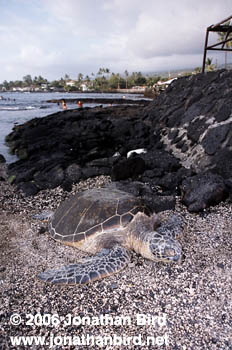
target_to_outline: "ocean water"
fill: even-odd
[[[122,98],[123,94],[85,93],[39,93],[17,92],[0,92],[0,153],[6,158],[7,164],[17,160],[16,156],[9,154],[8,149],[5,143],[5,138],[12,130],[15,125],[23,124],[23,123],[36,117],[43,117],[57,112],[62,110],[62,106],[55,103],[47,103],[46,100],[57,99],[66,99],[73,98],[77,99],[86,98]],[[141,99],[145,96],[134,94],[126,94],[126,99]],[[89,104],[85,103],[83,107],[94,107],[99,104]],[[66,106],[71,109],[77,108],[74,103]]]

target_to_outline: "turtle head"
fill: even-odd
[[[155,261],[174,262],[178,262],[181,260],[182,250],[181,246],[178,241],[166,235],[163,235],[157,232],[153,232],[148,235],[146,250],[145,258],[146,257],[151,260]]]
[[[153,261],[175,262],[179,262],[181,259],[182,251],[181,246],[178,241],[174,238],[176,235],[176,231],[181,232],[181,229],[176,225],[177,219],[174,218],[166,223],[160,225],[159,216],[157,220],[157,214],[150,217],[147,216],[142,213],[138,213],[132,221],[129,228],[129,240],[128,244],[132,249],[146,258]]]

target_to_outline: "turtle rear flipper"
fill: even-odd
[[[111,249],[102,249],[97,255],[90,258],[84,259],[81,263],[64,266],[59,269],[55,270],[48,270],[37,275],[37,277],[41,280],[55,284],[86,284],[93,281],[98,280],[116,273],[121,270],[127,265],[130,260],[130,254],[127,249],[120,246],[115,246]]]

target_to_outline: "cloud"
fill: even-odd
[[[98,40],[101,45],[101,50],[105,52],[109,50],[117,48],[120,53],[122,50],[122,42],[125,53],[128,51],[135,57],[147,59],[161,56],[184,55],[192,54],[197,55],[203,50],[205,29],[209,25],[220,20],[227,15],[230,7],[230,0],[221,0],[219,3],[217,0],[193,1],[186,0],[178,1],[168,0],[161,2],[150,0],[146,0],[142,2],[138,0],[100,0],[96,2],[89,0],[58,0],[55,2],[52,0],[46,0],[46,4],[58,19],[65,21],[75,32],[75,27],[80,34],[98,36]]]
[[[66,29],[71,30],[72,35],[82,35],[83,37],[90,36],[95,37],[101,35],[105,35],[108,31],[111,32],[112,30],[111,26],[112,26],[111,18],[107,15],[107,11],[105,8],[105,0],[91,1],[93,0],[64,0],[66,1],[60,0],[43,0],[43,3],[46,9],[55,16],[58,21],[66,26]]]
[[[35,67],[35,66],[39,67],[43,67],[51,64],[55,62],[55,60],[59,59],[59,54],[56,53],[58,52],[45,52],[42,48],[32,45],[25,45],[20,51],[19,58],[18,56],[19,61],[20,61],[30,67],[30,66]]]
[[[231,10],[231,0],[175,0],[158,1],[154,0],[64,0],[34,0],[29,2],[25,0],[14,1],[7,0],[1,8],[0,19],[0,30],[1,52],[0,61],[1,71],[0,80],[20,78],[26,74],[52,76],[54,79],[67,73],[76,76],[81,70],[84,74],[98,71],[98,67],[107,67],[116,72],[131,71],[151,71],[161,69],[167,70],[178,67],[190,67],[201,65],[206,27],[221,20],[229,15]]]
[[[167,7],[167,1],[161,2],[157,5],[152,1],[151,7],[142,10],[134,27],[133,33],[128,38],[128,47],[135,55],[145,59],[153,57],[179,55],[186,55],[191,54],[196,55],[203,51],[205,28],[213,23],[215,19],[223,18],[223,12],[219,3],[215,1],[210,2],[211,11],[208,10],[209,2],[207,1],[196,4],[196,2],[182,1],[180,6],[176,6],[177,2],[169,1]],[[222,14],[220,17],[220,11]]]

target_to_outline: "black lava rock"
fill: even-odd
[[[15,126],[13,131],[6,139],[11,151],[19,156],[20,160],[8,166],[8,173],[10,180],[29,194],[42,189],[60,186],[70,191],[72,184],[81,180],[98,175],[111,175],[112,179],[120,181],[129,180],[135,182],[139,181],[150,186],[150,192],[143,186],[139,189],[140,195],[145,197],[156,212],[160,208],[173,208],[175,195],[181,192],[183,201],[191,211],[199,211],[224,199],[231,195],[230,187],[224,182],[231,179],[232,169],[232,122],[231,118],[232,100],[232,72],[223,70],[176,79],[167,89],[147,105],[85,108],[64,111],[42,118],[36,118],[22,125]],[[127,151],[145,147],[148,153],[133,156],[126,160]]]
[[[15,178],[14,182],[17,184],[24,182],[34,182],[39,189],[52,188],[59,186],[69,186],[83,178],[92,177],[98,175],[110,175],[113,167],[118,160],[118,157],[112,157],[120,150],[124,150],[124,153],[132,149],[136,149],[142,147],[146,147],[152,138],[152,131],[146,123],[140,118],[142,107],[136,107],[122,106],[124,107],[99,108],[72,110],[61,112],[42,118],[36,118],[20,126],[16,126],[11,134],[6,138],[12,152],[16,152],[25,155],[18,161],[8,166],[8,173],[11,178]],[[140,174],[143,170],[143,160],[134,160],[133,175]]]
[[[182,160],[182,165],[188,164],[197,173],[214,170],[215,173],[219,173],[225,178],[229,178],[231,173],[232,165],[232,122],[231,118],[232,102],[232,95],[230,87],[232,84],[232,71],[220,70],[203,74],[199,74],[188,77],[179,78],[172,83],[167,90],[155,99],[151,104],[144,108],[144,119],[151,123],[156,135],[159,135],[164,148]],[[223,160],[226,154],[227,156],[226,161]],[[224,162],[225,166],[220,165]]]
[[[160,212],[167,210],[174,210],[175,208],[176,201],[175,196],[170,195],[168,196],[151,194],[149,195],[147,194],[142,197],[144,201],[144,203],[146,203],[152,211],[153,212],[157,213]]]
[[[112,180],[115,181],[124,180],[130,178],[136,178],[138,175],[143,173],[145,169],[145,161],[140,157],[132,157],[121,161],[114,166],[113,165],[111,176]]]
[[[25,182],[20,184],[19,183],[19,187],[23,192],[25,196],[32,196],[38,193],[39,191],[39,189],[34,183],[30,182]]]
[[[5,157],[4,156],[0,154],[0,163],[5,163],[6,161]]]
[[[210,206],[218,204],[221,201],[227,198],[229,194],[229,192],[226,186],[225,181],[220,175],[209,173],[203,173],[205,174],[200,174],[190,177],[183,181],[181,187],[182,195],[182,199],[183,203],[187,206],[190,212],[198,212]]]

